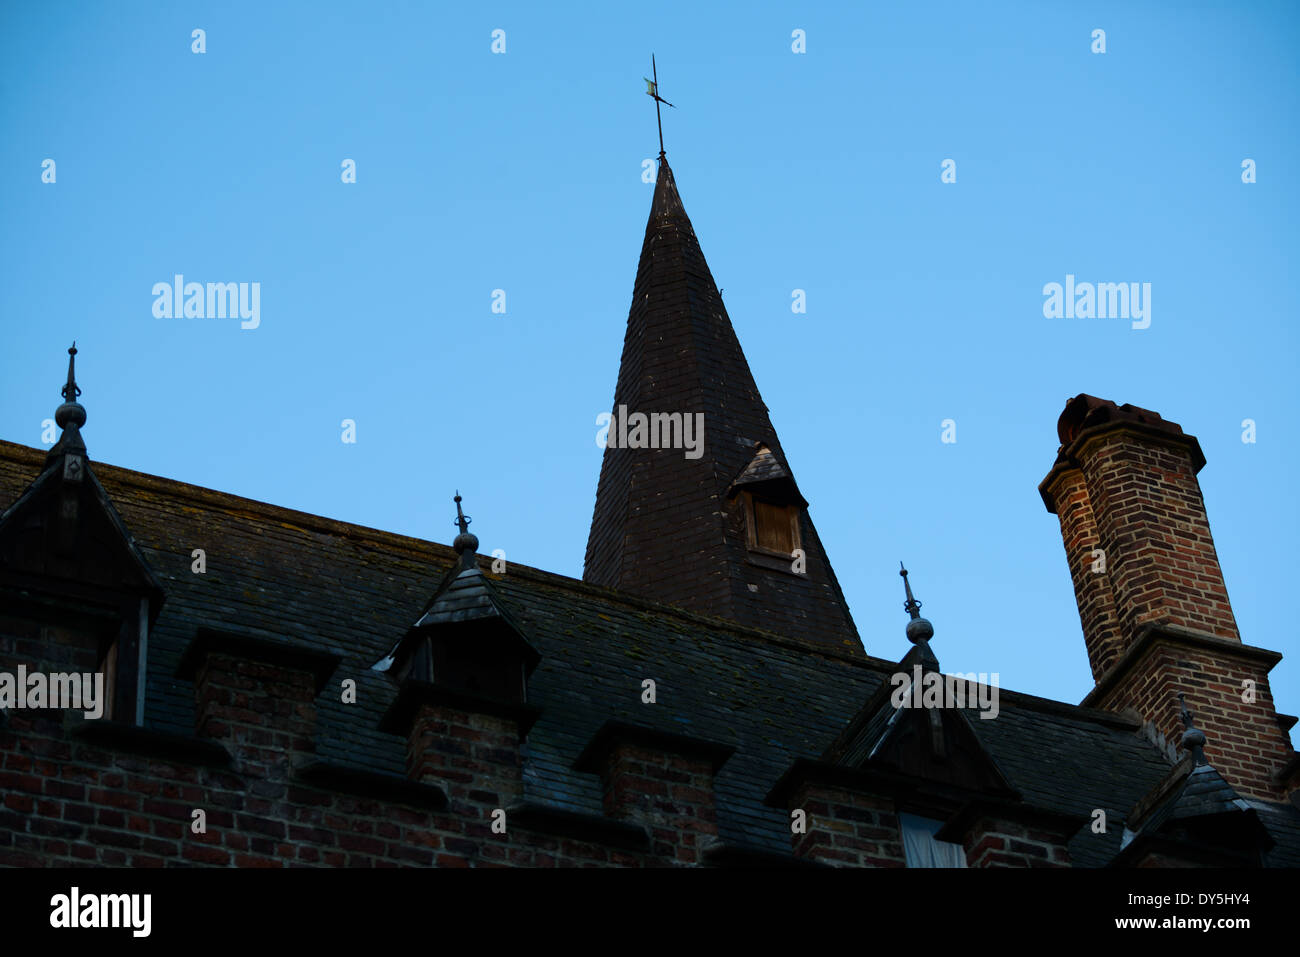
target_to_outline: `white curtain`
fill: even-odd
[[[963,868],[967,866],[964,848],[959,844],[935,840],[934,834],[942,827],[942,822],[909,814],[899,814],[907,866],[913,868]]]

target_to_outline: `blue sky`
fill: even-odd
[[[1209,463],[1199,477],[1242,639],[1288,655],[1271,676],[1280,712],[1300,712],[1300,663],[1291,604],[1297,526],[1295,266],[1298,8],[1288,3],[938,4],[736,4],[724,9],[670,2],[650,5],[214,4],[9,4],[0,11],[0,253],[7,270],[1,289],[0,437],[38,447],[76,338],[91,458],[372,527],[449,543],[458,487],[486,551],[503,547],[509,559],[579,578],[600,463],[595,416],[610,407],[650,194],[641,163],[658,153],[653,111],[641,80],[657,54],[669,155],[684,201],[869,653],[897,659],[906,649],[898,560],[906,559],[945,670],[999,673],[1002,686],[1074,702],[1092,686],[1059,529],[1035,490],[1056,455],[1055,422],[1067,398],[1082,391],[1156,410],[1199,438]],[[1070,274],[1082,281],[1152,283],[1151,327],[1135,331],[1124,319],[1044,319],[1042,286]],[[260,282],[260,322],[154,318],[152,286],[179,273],[197,282]],[[793,289],[806,290],[807,314],[791,313]],[[1257,183],[1241,183],[1243,159],[1257,162]],[[956,161],[957,183],[940,183],[943,160]],[[356,444],[341,442],[341,420],[356,421]],[[506,290],[506,314],[491,312],[493,289]],[[1106,53],[1091,53],[1093,29],[1106,30]],[[957,422],[957,443],[939,441],[946,418]],[[357,183],[341,183],[343,160],[356,161]],[[1256,420],[1257,442],[1242,443],[1244,418]],[[206,31],[206,53],[191,52],[193,29]],[[806,31],[806,54],[791,52],[793,30]],[[44,159],[55,159],[56,183],[41,183]],[[505,30],[505,54],[491,52],[494,29]]]

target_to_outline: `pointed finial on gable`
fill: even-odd
[[[67,403],[75,403],[76,398],[82,393],[75,381],[75,357],[77,350],[74,341],[68,350],[69,358],[69,364],[67,384],[61,389],[61,394]]]
[[[66,430],[71,424],[78,429],[86,423],[86,410],[76,401],[82,391],[76,383],[75,378],[75,356],[77,352],[74,340],[72,346],[68,349],[69,359],[67,382],[61,389],[61,394],[65,401],[56,411],[55,421],[59,427]]]
[[[462,498],[457,490],[454,500],[456,504],[458,516],[455,523],[459,527],[460,531],[453,543],[453,547],[457,554],[462,556],[462,564],[468,565],[476,563],[476,553],[479,543],[478,538],[467,530],[472,519],[463,513],[461,505]]]
[[[926,619],[921,617],[919,613],[922,604],[913,597],[908,578],[908,572],[900,560],[900,575],[904,580],[906,594],[905,609],[910,614],[910,620],[905,631],[910,642],[917,644],[928,641],[934,634],[933,625]]]
[[[47,464],[60,455],[71,455],[68,468],[74,473],[71,478],[79,478],[86,447],[80,435],[80,429],[87,420],[86,410],[77,400],[81,390],[75,380],[75,357],[77,350],[74,342],[68,350],[69,358],[67,381],[60,391],[65,401],[56,409],[55,422],[64,431],[60,438],[47,454]]]
[[[1205,757],[1203,749],[1207,739],[1205,733],[1194,726],[1193,721],[1194,715],[1186,705],[1184,693],[1180,691],[1177,696],[1181,705],[1180,716],[1185,728],[1181,741],[1182,747],[1192,753],[1196,766],[1208,765],[1208,761]]]

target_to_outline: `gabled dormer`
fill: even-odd
[[[455,495],[460,533],[453,544],[458,558],[413,626],[374,669],[391,675],[398,684],[398,694],[379,725],[382,730],[407,737],[407,778],[417,783],[443,788],[452,804],[468,814],[489,815],[502,812],[522,799],[523,741],[541,711],[527,702],[527,679],[541,659],[478,565],[478,539],[467,531],[470,520],[461,509],[461,496]]]
[[[920,615],[921,603],[914,598],[903,569],[906,597],[905,608],[910,616],[905,632],[912,646],[891,673],[826,752],[826,759],[849,768],[886,770],[970,794],[1012,797],[1013,789],[972,728],[966,709],[978,707],[977,683],[943,673],[929,642],[935,632],[932,624]]]
[[[975,682],[942,674],[929,643],[935,628],[918,613],[922,604],[914,599],[904,571],[910,650],[818,760],[797,760],[765,799],[768,805],[787,808],[795,819],[802,812],[806,830],[791,842],[795,855],[828,864],[923,867],[1067,866],[1069,841],[1084,819],[1027,804],[980,741],[967,711],[984,705]],[[852,836],[843,831],[848,821],[855,822]]]
[[[386,658],[373,667],[388,674],[405,690],[423,686],[435,690],[443,697],[453,696],[488,704],[519,706],[527,703],[527,679],[541,659],[479,566],[476,536],[468,532],[469,519],[463,514],[460,495],[455,496],[461,533],[455,539],[456,562],[445,575],[421,615]]]
[[[752,459],[728,489],[727,500],[739,503],[743,510],[749,562],[758,566],[799,575],[807,575],[801,531],[800,513],[807,505],[789,472],[766,444],[759,443]]]
[[[0,607],[5,608],[5,629],[18,632],[21,662],[31,669],[103,673],[106,699],[103,717],[130,724],[142,724],[148,635],[165,598],[162,587],[92,469],[81,432],[87,418],[75,380],[75,344],[69,350],[68,378],[54,419],[63,432],[48,454],[43,470],[21,496],[0,514]]]

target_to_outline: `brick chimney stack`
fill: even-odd
[[[1275,773],[1294,755],[1285,729],[1292,723],[1275,712],[1266,676],[1282,655],[1242,644],[1215,549],[1197,475],[1206,462],[1197,440],[1155,412],[1082,394],[1068,401],[1057,425],[1061,446],[1054,466],[1038,488],[1048,509],[1059,517],[1095,685],[1082,704],[1117,711],[1135,709],[1159,740],[1178,741],[1176,693],[1185,691],[1211,741],[1206,752],[1240,793],[1278,801],[1283,794]]]

